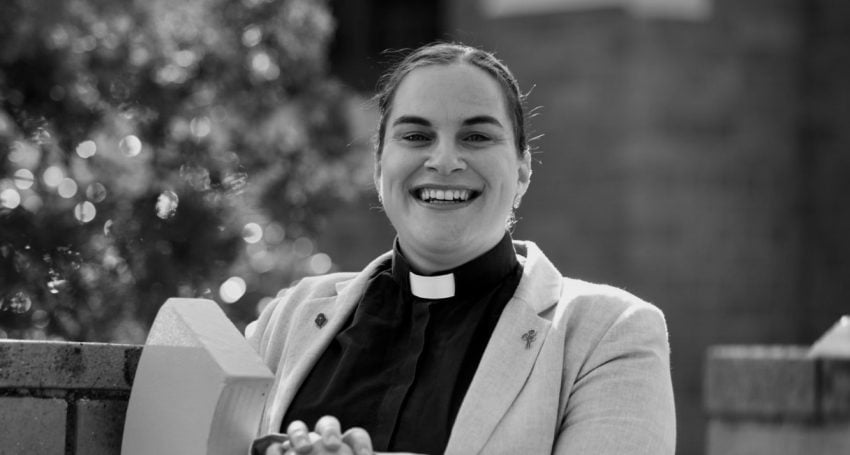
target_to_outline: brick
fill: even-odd
[[[734,415],[740,417],[785,418],[808,419],[817,417],[819,411],[817,391],[817,366],[815,361],[805,357],[806,349],[802,347],[784,346],[718,346],[709,349],[705,374],[704,393],[705,407],[711,415]]]
[[[47,455],[63,455],[65,451],[67,403],[63,399],[47,398],[19,397],[0,397],[0,455],[34,454]]]
[[[821,389],[820,405],[824,416],[829,419],[845,419],[850,418],[850,359],[820,359],[820,365]]]
[[[711,420],[708,427],[707,455],[845,455],[850,453],[850,421],[844,421],[827,424],[821,424],[801,422],[760,422]]]
[[[0,387],[31,388],[60,388],[71,389],[130,390],[141,350],[141,346],[94,343],[10,341],[0,341]]]
[[[128,402],[120,400],[96,400],[80,399],[75,403],[76,409],[76,425],[75,434],[76,444],[75,453],[96,455],[115,454],[120,454],[126,410]]]

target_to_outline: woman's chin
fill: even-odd
[[[480,231],[476,233],[464,230],[438,229],[422,229],[422,231],[405,239],[401,236],[402,250],[406,256],[415,255],[428,260],[432,265],[428,268],[434,268],[439,261],[439,270],[444,270],[456,267],[486,252],[490,248],[482,242],[484,236]],[[414,258],[408,257],[408,259],[417,262]],[[427,270],[432,272],[437,270]]]

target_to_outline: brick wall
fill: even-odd
[[[709,418],[707,438],[707,455],[841,455],[850,453],[850,359],[815,360],[806,357],[804,348],[789,346],[720,346],[709,349],[706,362],[704,406]]]
[[[800,221],[806,242],[802,265],[803,294],[801,300],[802,310],[807,316],[801,320],[806,337],[814,337],[835,321],[835,308],[840,306],[844,312],[850,312],[850,208],[850,102],[850,36],[850,2],[839,0],[811,0],[806,3],[805,16],[807,25],[803,42],[805,53],[800,66],[803,106],[800,119],[802,131],[799,154],[799,169],[802,176],[803,210]]]
[[[0,340],[0,455],[27,454],[52,455],[96,455],[119,454],[127,404],[133,379],[141,352],[141,346],[88,343],[36,342]]]

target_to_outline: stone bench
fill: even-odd
[[[41,342],[0,340],[0,455],[9,454],[77,455],[173,453],[214,455],[235,453],[247,448],[256,431],[266,395],[273,379],[272,374],[214,302],[198,299],[170,299],[161,309],[144,346],[87,343]]]

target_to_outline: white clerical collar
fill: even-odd
[[[410,285],[411,293],[417,297],[427,299],[443,299],[455,296],[455,279],[452,273],[436,276],[424,276],[409,272]]]

